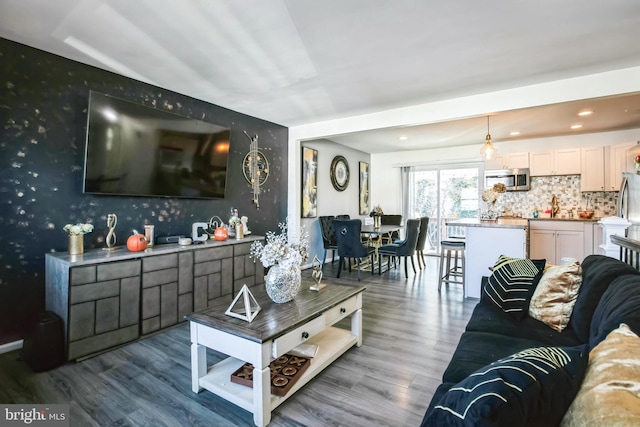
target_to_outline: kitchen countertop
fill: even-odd
[[[551,218],[547,217],[543,218],[522,218],[532,221],[563,221],[584,222],[595,222],[599,221],[602,217],[597,217],[593,217],[589,219],[579,218],[573,217],[575,218],[563,218],[559,217]]]
[[[495,221],[486,221],[475,218],[465,218],[446,221],[446,225],[454,225],[470,227],[500,228],[520,228],[524,229],[528,227],[528,220],[524,218],[500,218]]]
[[[481,220],[476,218],[467,218],[450,220],[446,221],[446,225],[454,225],[470,227],[506,228],[527,228],[529,224],[529,221],[554,221],[577,222],[596,222],[600,220],[600,217],[592,217],[591,219],[571,218],[532,218],[510,217],[500,217],[498,220],[494,221]]]

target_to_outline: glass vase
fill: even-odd
[[[74,234],[70,234],[69,237],[68,254],[72,255],[84,254],[83,235]]]
[[[267,274],[265,284],[266,291],[271,300],[277,303],[285,303],[291,301],[297,294],[301,285],[301,271],[300,266],[290,266],[284,267],[277,264],[270,268]]]
[[[498,218],[500,213],[496,207],[493,203],[486,203],[484,212],[482,212],[481,216],[481,220],[488,221],[497,221]]]

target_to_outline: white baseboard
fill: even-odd
[[[2,344],[0,346],[0,354],[7,353],[16,350],[21,349],[23,346],[23,340],[19,340],[13,342]]]

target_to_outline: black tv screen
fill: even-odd
[[[92,91],[89,102],[84,178],[84,192],[96,194],[198,198],[224,198],[229,152],[230,128],[184,117]]]

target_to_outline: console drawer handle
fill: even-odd
[[[340,313],[342,314],[346,313],[346,308],[342,307],[340,309]]]
[[[306,332],[302,332],[302,338],[305,339],[309,338],[309,333],[305,331]]]

